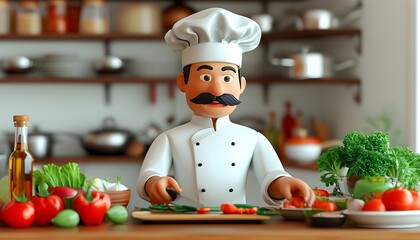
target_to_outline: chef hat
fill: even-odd
[[[238,15],[224,9],[218,8],[210,8],[191,15],[175,23],[172,29],[167,32],[165,36],[165,40],[174,52],[182,52],[182,65],[183,67],[189,64],[201,62],[226,62],[235,64],[240,67],[242,62],[242,53],[250,51],[254,49],[258,46],[261,36],[261,31],[259,25],[254,21],[246,17]]]

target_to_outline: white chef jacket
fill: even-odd
[[[268,197],[268,187],[272,181],[281,176],[290,176],[284,169],[277,154],[268,140],[260,133],[250,128],[232,123],[228,116],[217,119],[215,129],[210,118],[193,115],[192,120],[188,123],[166,131],[160,134],[154,141],[148,151],[141,168],[137,184],[137,189],[141,198],[151,201],[145,191],[145,184],[148,179],[154,176],[167,176],[172,166],[174,170],[174,177],[182,190],[182,195],[208,206],[220,206],[222,202],[241,203],[246,203],[246,185],[248,172],[251,166],[261,187],[260,191],[265,202],[270,205],[278,205],[279,201]]]

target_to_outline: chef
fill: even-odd
[[[155,140],[148,151],[141,168],[137,184],[139,196],[153,204],[167,204],[172,200],[166,189],[171,188],[185,197],[208,206],[219,206],[223,202],[238,203],[246,203],[246,196],[248,171],[252,169],[260,185],[259,191],[264,201],[269,205],[278,206],[283,199],[289,199],[294,195],[301,195],[310,207],[315,199],[314,191],[303,181],[293,177],[285,171],[275,151],[267,139],[260,133],[252,129],[231,122],[229,116],[240,102],[239,98],[246,88],[246,79],[241,76],[242,54],[257,48],[261,37],[261,32],[257,23],[250,19],[220,8],[211,8],[196,13],[178,21],[165,35],[165,39],[172,50],[181,52],[183,72],[176,78],[179,90],[185,94],[187,104],[192,111],[192,118],[190,122],[161,133]],[[173,177],[167,175],[173,168]]]

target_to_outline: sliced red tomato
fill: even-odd
[[[312,190],[314,191],[316,196],[325,197],[326,197],[330,196],[329,192],[327,190],[321,189],[317,187]]]
[[[292,196],[292,197],[289,202],[290,202],[291,205],[296,207],[297,208],[304,208],[306,204],[304,198],[302,196],[294,195],[296,196]]]
[[[394,188],[386,190],[383,194],[382,197],[382,201],[384,204],[387,211],[412,210],[413,206],[413,196],[411,192],[407,189],[402,187],[397,187],[399,188]]]
[[[362,209],[362,211],[386,211],[386,209],[384,203],[383,204],[382,199],[376,198],[374,198],[365,203]]]
[[[238,209],[234,204],[228,203],[222,203],[220,208],[223,213],[226,214],[235,214],[237,213],[237,209]]]
[[[336,206],[335,202],[330,201],[320,200],[316,199],[313,204],[312,208],[317,209],[319,209],[327,211],[336,211],[337,209],[337,204]]]
[[[199,214],[203,214],[207,213],[211,211],[211,209],[207,207],[201,207],[203,208],[199,208],[195,211]]]

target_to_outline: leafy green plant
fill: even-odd
[[[34,170],[33,176],[35,183],[35,187],[42,183],[47,183],[48,187],[52,187],[65,186],[75,188],[80,188],[84,185],[86,178],[84,174],[80,172],[80,169],[77,163],[72,162],[67,164],[60,166],[53,164],[47,164],[42,166],[42,170]]]
[[[348,167],[347,176],[370,177],[388,177],[397,178],[399,183],[409,188],[413,188],[417,186],[420,181],[420,155],[412,151],[406,147],[390,147],[389,138],[388,134],[383,132],[375,132],[370,135],[357,131],[347,133],[343,141],[343,146],[338,146],[331,148],[322,154],[317,161],[318,169],[322,173],[321,180],[328,186],[334,185],[336,176],[343,176],[341,168]]]

